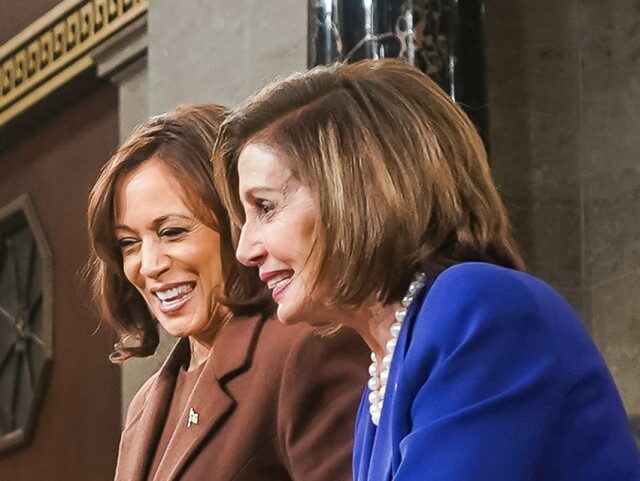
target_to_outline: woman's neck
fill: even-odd
[[[198,367],[208,359],[212,351],[213,343],[213,339],[207,340],[191,336],[189,339],[191,355],[188,370],[190,371]]]
[[[198,367],[208,359],[212,352],[214,340],[218,333],[231,318],[231,312],[224,306],[217,304],[211,311],[213,320],[207,329],[194,335],[189,335],[190,351],[191,353],[188,371],[192,370]]]
[[[390,337],[390,328],[395,320],[395,312],[400,305],[400,302],[386,305],[376,299],[366,303],[355,312],[349,325],[363,338],[380,362],[385,353],[386,344]]]

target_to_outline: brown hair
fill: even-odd
[[[182,106],[139,125],[103,167],[99,177],[89,195],[88,210],[88,230],[91,247],[91,256],[87,269],[94,302],[101,315],[118,333],[119,339],[110,358],[114,362],[120,363],[131,357],[144,357],[154,353],[159,341],[157,322],[151,315],[145,301],[124,275],[121,252],[116,241],[114,229],[114,201],[117,188],[121,179],[151,157],[158,157],[175,177],[183,188],[187,205],[201,221],[220,233],[220,253],[224,279],[224,295],[216,301],[228,307],[236,315],[270,314],[273,309],[264,286],[257,277],[255,270],[244,267],[235,262],[231,223],[213,182],[210,157],[220,124],[227,112],[224,107],[204,104]]]
[[[379,60],[319,67],[272,84],[230,114],[223,124],[214,155],[216,173],[222,197],[234,222],[243,223],[243,212],[238,193],[237,161],[242,148],[249,142],[264,143],[279,153],[299,180],[308,185],[318,197],[320,213],[313,258],[314,281],[332,276],[333,302],[357,305],[374,292],[386,303],[401,299],[414,273],[421,270],[434,274],[451,265],[466,261],[484,261],[523,270],[524,264],[511,235],[507,215],[491,176],[483,143],[467,115],[426,75],[401,60]]]

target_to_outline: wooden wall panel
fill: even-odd
[[[50,379],[42,404],[38,423],[30,446],[0,458],[0,479],[27,481],[86,480],[108,480],[113,478],[120,428],[120,378],[118,369],[109,362],[107,357],[114,340],[110,330],[103,326],[96,331],[98,322],[89,305],[79,280],[79,273],[87,258],[86,209],[87,194],[96,177],[100,166],[118,145],[118,110],[117,89],[109,84],[104,84],[19,142],[0,153],[0,206],[27,192],[31,197],[52,251],[54,272],[53,339],[54,352]]]

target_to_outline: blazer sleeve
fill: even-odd
[[[366,381],[368,360],[368,350],[362,340],[353,332],[345,328],[332,337],[323,338],[309,330],[292,348],[285,363],[278,406],[278,433],[280,449],[292,479],[296,481],[350,481],[352,477],[352,453],[356,411]]]
[[[453,275],[433,286],[420,310],[405,358],[404,369],[406,376],[401,383],[413,392],[407,397],[413,400],[410,409],[411,432],[400,441],[401,460],[393,481],[429,480],[434,481],[528,481],[533,479],[535,462],[540,453],[551,419],[557,417],[562,401],[562,374],[550,333],[546,331],[535,300],[523,285],[512,279],[485,277],[479,280]]]

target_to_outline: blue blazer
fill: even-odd
[[[640,481],[640,456],[630,431],[621,401],[607,367],[590,338],[569,306],[552,288],[528,274],[484,263],[463,263],[447,269],[431,282],[424,295],[412,303],[399,336],[390,371],[380,423],[377,428],[370,420],[367,388],[361,401],[356,428],[354,459],[354,480],[362,481]]]

